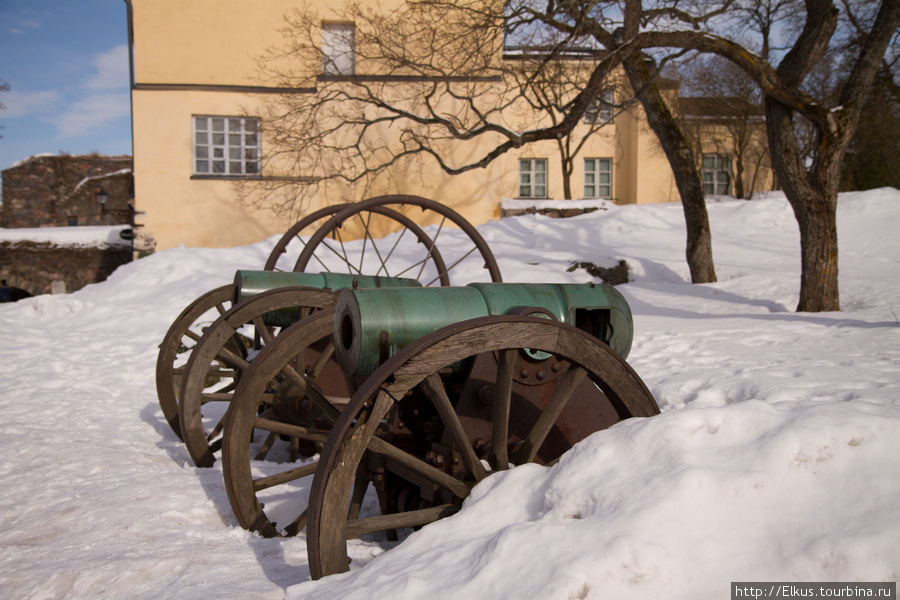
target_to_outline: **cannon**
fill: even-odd
[[[274,340],[280,329],[300,320],[315,310],[333,306],[337,296],[335,292],[343,288],[363,288],[388,286],[399,289],[422,285],[417,280],[400,278],[339,273],[308,273],[240,270],[236,272],[231,291],[233,305],[208,327],[192,350],[182,373],[178,405],[178,420],[183,440],[194,463],[201,467],[211,467],[215,461],[215,453],[220,449],[223,418],[231,400],[236,381],[249,366],[255,353]],[[326,353],[322,385],[328,390],[341,385],[342,378],[334,365],[330,365]],[[308,352],[310,357],[315,350],[317,358],[327,348],[323,346]],[[292,458],[296,460],[299,447],[294,447]]]
[[[157,389],[164,416],[197,466],[210,467],[221,449],[224,484],[233,512],[241,526],[267,537],[290,536],[306,531],[311,575],[316,578],[348,569],[347,541],[374,534],[395,541],[405,532],[457,512],[472,487],[491,473],[529,462],[551,465],[576,442],[625,418],[658,414],[659,408],[640,378],[625,361],[633,339],[633,320],[626,300],[607,284],[503,284],[497,264],[484,239],[462,217],[442,205],[414,196],[387,196],[320,210],[295,224],[276,244],[261,271],[237,270],[233,282],[207,293],[186,308],[166,334],[157,363]],[[459,287],[450,280],[450,271],[470,281],[491,280]],[[420,252],[415,259],[400,249],[408,240]],[[385,226],[399,230],[383,237]],[[357,241],[348,245],[353,227]],[[302,233],[319,223],[312,235]]]
[[[485,272],[491,281],[501,281],[499,268],[487,244],[474,227],[455,211],[430,199],[408,195],[385,195],[358,202],[331,205],[306,215],[285,232],[273,247],[262,270],[273,272],[305,272],[375,276],[414,279],[424,286],[451,286],[451,274],[462,272],[468,277]],[[184,440],[180,416],[181,393],[186,366],[195,347],[213,323],[243,298],[234,298],[233,284],[226,284],[205,293],[189,304],[174,321],[161,342],[156,367],[157,396],[166,422],[179,439]],[[278,333],[270,327],[268,332],[250,335],[260,342]],[[400,253],[397,248],[411,241],[417,249],[414,253]],[[361,239],[363,243],[350,250],[345,243],[352,239]],[[463,238],[451,236],[451,229],[463,233]]]
[[[275,342],[264,349],[239,381],[224,423],[223,470],[228,499],[241,526],[267,536],[291,536],[306,528],[310,567],[314,578],[348,569],[347,540],[378,532],[396,540],[397,531],[421,526],[457,511],[473,485],[491,473],[529,462],[552,464],[576,442],[625,418],[658,414],[659,410],[648,389],[624,359],[632,343],[632,317],[625,298],[609,285],[519,284],[484,283],[460,287],[343,289],[334,306],[311,314],[283,331]],[[254,439],[255,430],[311,444],[319,450],[319,460],[298,465],[291,461],[259,463],[255,458],[267,442]],[[321,391],[320,376],[301,356],[324,343],[333,349],[347,386],[338,403]],[[371,485],[378,499],[378,515],[360,516],[365,494]],[[308,487],[308,509],[301,502]]]

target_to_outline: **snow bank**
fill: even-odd
[[[68,295],[36,297],[0,307],[0,584],[4,597],[28,599],[389,598],[400,600],[427,598],[625,598],[716,599],[728,597],[729,581],[778,580],[896,581],[900,570],[900,249],[900,192],[893,189],[842,195],[839,206],[841,313],[795,314],[799,276],[798,228],[784,197],[709,203],[718,284],[691,285],[684,259],[684,221],[680,205],[617,206],[566,220],[527,215],[481,226],[507,281],[579,282],[591,279],[583,270],[567,271],[572,261],[627,260],[636,281],[619,287],[635,312],[635,340],[629,361],[658,399],[663,415],[625,422],[587,438],[552,468],[524,465],[480,483],[459,514],[424,528],[395,548],[374,540],[351,543],[352,572],[314,582],[309,580],[304,538],[264,539],[240,529],[229,508],[220,467],[197,469],[164,421],[155,394],[154,371],[159,342],[178,313],[198,295],[232,280],[235,269],[260,268],[275,240],[235,249],[171,249],[119,268],[107,281]]]
[[[128,245],[132,242],[123,239],[120,234],[123,231],[132,229],[127,225],[120,226],[90,226],[68,227],[16,228],[0,228],[0,242],[6,242],[17,243],[21,242],[48,243],[57,246],[84,246],[97,247],[123,245]]]

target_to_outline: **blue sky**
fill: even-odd
[[[107,155],[131,154],[131,139],[126,6],[124,0],[0,0],[0,78],[12,86],[9,92],[0,92],[0,101],[6,108],[0,111],[0,169],[5,169],[15,162],[36,154],[66,152],[77,155],[95,151]]]

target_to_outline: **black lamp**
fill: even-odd
[[[96,194],[96,198],[102,209],[104,210],[110,196],[101,188]]]

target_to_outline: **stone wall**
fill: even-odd
[[[129,156],[110,157],[98,155],[75,156],[65,155],[45,155],[30,158],[2,171],[2,186],[3,202],[0,214],[0,226],[5,228],[62,227],[73,225],[104,225],[133,224],[134,216],[132,208],[133,187],[132,160]],[[102,189],[109,197],[106,207],[101,207],[97,200],[97,194]]]
[[[6,280],[8,287],[21,289],[31,295],[68,292],[73,292],[91,283],[103,281],[118,267],[132,261],[132,249],[130,245],[112,245],[104,247],[59,246],[53,244],[22,241],[13,242],[3,241],[0,245],[0,280]]]

